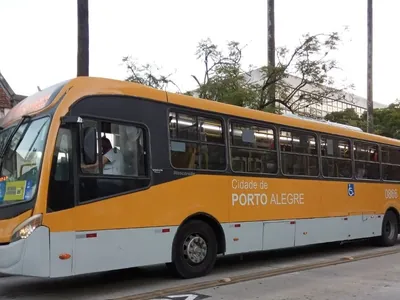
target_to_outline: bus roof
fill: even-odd
[[[352,129],[348,126],[332,126],[332,123],[324,122],[320,122],[316,120],[309,120],[299,117],[295,118],[288,116],[275,114],[232,105],[175,93],[161,91],[144,85],[130,82],[104,78],[88,77],[79,77],[74,79],[69,83],[77,88],[82,87],[82,93],[79,98],[92,94],[115,94],[140,97],[173,104],[189,108],[203,110],[215,113],[229,115],[233,117],[239,117],[257,121],[266,122],[306,129],[319,132],[326,133],[363,140],[367,140],[391,145],[400,146],[400,140],[381,136]]]
[[[9,113],[1,120],[0,127],[4,128],[10,125],[22,117],[26,115],[32,115],[40,111],[45,109],[52,103],[56,96],[64,86],[67,81],[65,81],[60,83],[56,84],[38,92],[24,99],[11,109]]]
[[[239,117],[251,120],[283,125],[306,129],[318,132],[326,133],[387,144],[400,146],[400,140],[363,132],[356,128],[335,123],[334,127],[332,123],[309,119],[301,117],[282,115],[275,114],[218,102],[185,95],[162,91],[146,86],[140,84],[112,79],[92,77],[78,77],[66,82],[55,85],[47,92],[56,90],[60,91],[65,83],[65,88],[74,90],[74,98],[67,101],[66,105],[72,105],[73,102],[85,96],[96,95],[121,95],[134,96],[162,102],[167,102],[184,107],[212,112],[213,113],[229,115],[233,117]],[[10,119],[20,118],[23,114],[14,112],[18,105],[22,106],[27,99],[30,105],[34,102],[33,97],[38,98],[39,93],[27,98],[16,106],[10,112],[3,120],[3,124],[11,123]],[[44,107],[48,106],[49,102],[42,106]],[[12,117],[9,116],[13,111]]]

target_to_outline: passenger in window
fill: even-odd
[[[370,159],[370,161],[378,162],[378,153],[377,151],[373,151],[371,154]]]
[[[123,175],[122,169],[123,157],[120,151],[115,147],[113,148],[111,143],[109,139],[104,136],[101,138],[102,144],[102,154],[103,174],[112,175]],[[87,170],[92,170],[98,168],[98,162],[92,165],[81,165],[81,168],[86,171]]]
[[[367,173],[365,168],[363,166],[362,168],[358,168],[357,171],[357,175],[356,177],[361,179],[363,178],[367,178],[366,173]]]
[[[113,148],[111,143],[109,139],[104,136],[103,136],[101,140],[102,140],[102,144],[103,164],[103,174],[114,175],[123,175],[122,173],[122,169],[123,157],[120,151],[115,147]]]

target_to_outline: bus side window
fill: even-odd
[[[322,135],[320,139],[322,162],[323,177],[334,178],[352,178],[352,162],[350,154],[350,141],[346,139]]]
[[[169,117],[169,129],[170,147],[171,163],[174,168],[185,169],[220,170],[226,169],[225,144],[222,120],[191,114],[170,112]]]
[[[74,191],[73,180],[71,175],[72,157],[72,137],[70,129],[60,128],[57,137],[55,151],[53,157],[51,173],[50,175],[49,192],[47,207],[48,212],[53,212],[68,209],[74,207]]]
[[[148,186],[150,182],[148,166],[147,144],[147,132],[143,127],[132,124],[120,124],[116,122],[100,122],[89,120],[83,120],[88,124],[90,123],[97,128],[101,128],[101,132],[98,132],[99,147],[98,154],[98,162],[93,165],[84,165],[81,160],[80,189],[80,202],[86,202],[100,198],[104,198],[113,196],[142,189]]]
[[[378,147],[377,145],[361,142],[354,142],[354,153],[356,173],[356,179],[367,179],[380,180],[380,169],[379,160],[377,159]]]
[[[258,126],[251,124],[239,122],[232,122],[229,129],[230,133],[231,165],[234,172],[258,173],[273,174],[277,174],[277,152],[275,149],[275,133],[272,127],[266,126]]]
[[[391,181],[399,181],[400,179],[400,148],[394,147],[384,146],[383,145],[381,149],[382,157],[382,176],[384,180]]]
[[[319,168],[317,151],[316,136],[309,132],[305,132],[297,130],[291,130],[281,129],[280,132],[279,143],[285,147],[281,152],[282,173],[286,175],[305,176],[319,176]]]

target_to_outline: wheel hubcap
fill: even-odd
[[[394,227],[389,220],[388,222],[387,220],[385,227],[385,231],[389,239],[393,239],[394,235]]]
[[[205,258],[207,254],[207,244],[203,238],[199,235],[197,234],[193,234],[189,236],[188,236],[185,241],[183,247],[183,251],[185,259],[188,260],[192,264],[198,264],[202,262]]]

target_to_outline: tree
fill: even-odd
[[[278,62],[275,67],[271,66],[264,66],[259,69],[261,77],[256,83],[250,74],[255,69],[242,70],[241,62],[243,49],[238,42],[232,41],[228,43],[227,55],[223,53],[219,48],[208,39],[199,43],[196,54],[197,59],[201,59],[204,65],[204,73],[201,80],[196,76],[192,75],[198,86],[198,95],[202,98],[244,106],[259,110],[272,110],[274,102],[279,103],[292,112],[297,112],[314,104],[331,102],[336,101],[345,97],[344,91],[354,86],[350,85],[334,88],[335,82],[331,74],[334,71],[339,69],[337,61],[331,57],[334,51],[338,51],[338,46],[341,41],[339,33],[334,32],[326,34],[322,33],[313,35],[307,34],[303,36],[299,46],[291,52],[285,47],[276,48]],[[275,100],[267,95],[275,90],[276,96]]]
[[[253,102],[257,95],[256,91],[250,81],[246,76],[245,72],[241,69],[242,49],[238,42],[232,41],[227,44],[228,53],[224,54],[216,45],[212,43],[210,39],[200,41],[198,45],[196,53],[196,58],[202,61],[204,68],[203,75],[199,77],[192,75],[197,84],[197,88],[195,93],[198,97],[225,103],[241,106],[247,106]]]
[[[400,103],[398,99],[396,101],[385,108],[378,109],[374,109],[373,112],[374,125],[373,132],[378,135],[399,139],[400,137]],[[367,112],[364,112],[361,118],[364,124],[363,131],[367,129],[366,125],[367,123]]]
[[[396,100],[395,102],[391,104],[386,108],[374,109],[373,113],[374,123],[374,133],[378,135],[400,139],[400,101]],[[346,110],[337,112],[333,112],[325,116],[325,120],[359,127],[365,131],[367,131],[367,112],[365,112],[359,117],[353,109],[346,109]]]
[[[331,74],[335,70],[339,69],[336,60],[330,58],[333,52],[338,50],[338,46],[341,41],[339,33],[333,32],[328,34],[304,35],[299,45],[291,52],[285,47],[277,48],[277,54],[278,62],[275,67],[265,66],[258,69],[260,76],[257,81],[253,77],[255,68],[251,66],[245,70],[242,69],[242,56],[244,48],[236,41],[228,42],[226,50],[222,50],[209,39],[200,41],[196,50],[196,58],[202,62],[203,66],[202,76],[192,75],[197,85],[197,89],[184,93],[206,99],[266,111],[278,112],[274,107],[274,100],[267,96],[270,90],[276,90],[276,101],[292,112],[297,112],[316,103],[323,103],[335,101],[345,96],[344,90],[352,87],[352,85],[339,88],[333,88],[335,83]],[[126,80],[148,85],[157,88],[165,89],[169,83],[178,87],[170,78],[171,74],[167,76],[160,74],[160,69],[156,66],[148,64],[140,66],[129,57],[125,57],[123,60],[130,75]]]
[[[327,34],[323,33],[313,35],[307,34],[303,36],[298,47],[291,52],[285,47],[281,47],[277,48],[277,58],[278,62],[275,67],[265,66],[261,68],[261,85],[258,100],[252,105],[254,109],[263,110],[272,105],[271,99],[267,97],[269,90],[275,88],[276,92],[276,96],[275,103],[279,103],[292,112],[296,112],[315,104],[319,104],[336,101],[345,97],[344,91],[353,88],[353,85],[344,85],[340,87],[334,87],[335,82],[331,74],[336,70],[339,70],[337,61],[331,57],[333,53],[338,50],[338,45],[342,41],[338,32],[332,32]],[[285,80],[292,76],[290,84]]]
[[[325,120],[342,124],[354,126],[358,127],[362,127],[363,126],[362,121],[363,121],[355,111],[355,110],[351,108],[348,108],[342,111],[338,111],[330,113],[325,116]]]
[[[129,76],[124,80],[149,86],[158,89],[164,90],[168,88],[168,85],[172,84],[174,86],[179,90],[179,88],[171,78],[172,74],[164,75],[161,68],[155,64],[151,64],[147,63],[142,65],[136,62],[133,58],[129,56],[125,56],[122,60],[128,72]]]

